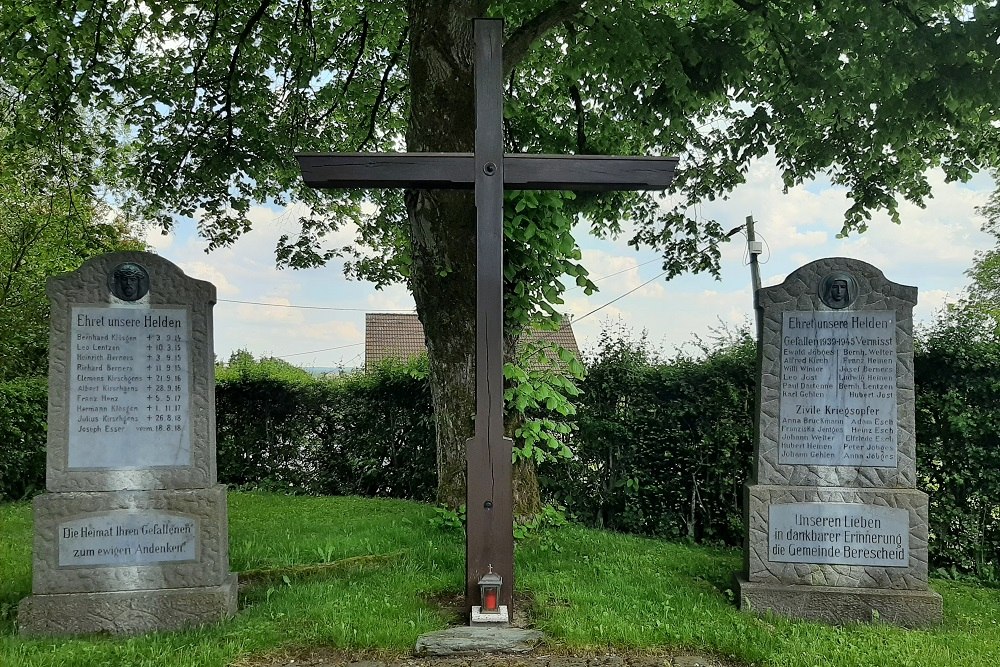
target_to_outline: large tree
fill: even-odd
[[[83,110],[103,125],[101,150],[126,148],[112,181],[129,192],[134,210],[169,227],[178,216],[196,217],[211,247],[229,243],[248,227],[247,210],[253,201],[304,202],[311,207],[297,235],[281,240],[278,261],[302,267],[347,254],[349,271],[378,285],[404,280],[412,290],[427,338],[439,443],[440,499],[456,506],[464,497],[464,440],[472,433],[474,322],[474,211],[470,196],[447,192],[368,193],[380,205],[376,215],[362,216],[359,194],[323,194],[300,185],[293,152],[363,150],[470,151],[473,144],[472,17],[490,15],[506,18],[506,141],[510,151],[683,155],[673,208],[661,208],[652,196],[620,194],[600,197],[513,195],[507,222],[509,334],[556,309],[565,273],[590,289],[569,226],[577,214],[585,214],[595,234],[619,233],[621,219],[633,221],[631,241],[661,250],[668,271],[715,269],[717,254],[711,249],[723,236],[719,225],[686,215],[700,201],[724,194],[743,181],[750,161],[773,150],[788,186],[825,172],[852,196],[844,231],[864,229],[872,211],[885,208],[895,217],[898,198],[919,202],[930,194],[924,172],[938,165],[954,180],[999,161],[1000,139],[995,82],[1000,79],[1000,17],[995,1],[894,0],[885,2],[730,0],[518,0],[504,3],[464,0],[357,3],[340,0],[19,0],[0,7],[0,71],[17,142],[75,144]],[[357,246],[337,249],[324,246],[324,235],[348,221],[358,224]]]
[[[962,306],[967,310],[977,310],[991,319],[993,328],[1000,326],[1000,170],[992,172],[997,187],[988,200],[978,211],[985,219],[982,229],[993,235],[997,241],[995,246],[978,252],[971,267],[967,273],[971,281]]]
[[[45,289],[47,277],[78,268],[88,258],[105,252],[145,248],[125,220],[112,215],[108,207],[78,176],[52,168],[38,150],[23,150],[15,153],[0,153],[0,381],[29,376],[43,376],[47,373],[49,318],[49,304]]]

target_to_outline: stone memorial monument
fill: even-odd
[[[912,317],[917,288],[892,283],[874,266],[844,257],[817,260],[793,272],[781,285],[757,291],[762,338],[759,342],[759,382],[754,467],[745,491],[745,521],[748,529],[744,572],[738,577],[739,601],[742,609],[834,623],[882,621],[909,627],[933,625],[942,621],[942,598],[928,589],[928,497],[916,489]]]
[[[34,500],[33,595],[21,602],[17,624],[23,634],[44,635],[102,632],[124,634],[173,629],[220,620],[236,612],[236,575],[229,572],[226,491],[216,480],[212,307],[216,301],[214,285],[187,277],[174,264],[148,252],[121,252],[90,259],[77,271],[50,279],[47,288],[51,306],[46,493]]]

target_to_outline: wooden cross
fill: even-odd
[[[452,188],[474,188],[477,217],[476,432],[467,445],[467,524],[466,609],[479,603],[478,581],[491,567],[503,580],[500,603],[513,612],[514,571],[513,566],[512,443],[503,433],[503,189],[607,190],[663,190],[670,184],[678,158],[503,154],[502,21],[498,19],[474,20],[476,129],[474,153],[297,154],[305,183],[312,187],[328,189],[389,187],[417,189]]]

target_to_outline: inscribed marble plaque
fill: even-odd
[[[191,465],[190,393],[191,367],[189,312],[183,308],[158,308],[142,309],[79,306],[72,308],[70,334],[68,465],[69,469],[129,469]]]
[[[784,311],[781,341],[781,383],[778,461],[782,464],[883,467],[896,467],[898,452],[896,350],[896,324],[894,311]]]
[[[831,503],[803,502],[798,503],[773,504],[768,509],[768,548],[769,560],[779,562],[899,567],[907,567],[909,563],[909,513],[904,509],[854,503]]]
[[[59,567],[88,566],[116,566],[145,565],[166,562],[196,561],[199,530],[199,523],[196,517],[159,512],[139,511],[114,511],[71,520],[58,525],[58,541]]]

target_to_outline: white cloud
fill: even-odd
[[[378,290],[372,290],[366,299],[366,304],[371,312],[409,310],[415,309],[414,301],[407,288],[401,285],[391,285]]]
[[[776,166],[766,160],[752,166],[747,183],[726,199],[703,206],[701,217],[717,219],[725,230],[742,224],[747,215],[754,215],[759,238],[766,243],[760,266],[764,286],[776,285],[801,265],[826,256],[849,256],[875,264],[892,280],[920,288],[916,317],[927,319],[966,284],[964,273],[976,250],[992,246],[994,239],[980,232],[974,206],[982,204],[993,187],[991,180],[979,177],[970,187],[944,183],[941,174],[930,175],[935,194],[924,209],[908,204],[901,205],[902,226],[893,225],[886,216],[877,216],[866,233],[837,240],[847,202],[841,190],[815,185],[797,187],[784,194]],[[326,267],[306,270],[277,270],[273,253],[280,233],[295,234],[300,208],[276,211],[268,207],[254,207],[249,214],[255,227],[231,246],[205,254],[205,241],[194,236],[192,223],[179,224],[167,237],[153,231],[146,238],[160,254],[181,266],[188,274],[215,283],[220,301],[215,310],[216,349],[222,358],[240,347],[257,354],[294,355],[287,358],[295,363],[331,366],[363,356],[364,312],[410,310],[414,302],[404,286],[396,285],[375,291],[370,284],[345,280],[340,261]],[[649,340],[669,352],[698,335],[706,339],[720,323],[739,326],[753,317],[745,237],[739,234],[721,248],[721,283],[708,275],[682,275],[667,282],[660,278],[573,325],[583,348],[596,346],[604,322],[620,318],[637,333],[647,329]],[[569,283],[563,311],[581,316],[657,276],[663,270],[655,252],[645,249],[638,251],[627,245],[628,232],[618,241],[601,241],[587,235],[582,225],[576,232],[591,279],[612,276],[598,282],[601,291],[589,297]],[[329,246],[346,246],[355,240],[354,225],[347,225],[330,239]],[[246,301],[320,308],[350,308],[355,310],[300,309],[233,303],[229,301]]]
[[[165,233],[158,227],[149,226],[144,229],[142,241],[153,251],[159,254],[163,254],[171,248],[175,239],[174,233],[170,232]]]
[[[883,270],[889,280],[919,287],[919,300],[914,317],[928,320],[950,295],[958,294],[966,283],[964,272],[971,264],[975,250],[991,246],[995,240],[981,232],[975,207],[983,203],[994,185],[988,178],[979,177],[969,186],[945,183],[940,172],[929,176],[935,195],[924,208],[905,203],[900,206],[902,225],[894,225],[885,214],[875,216],[867,232],[838,240],[843,213],[850,206],[842,190],[814,184],[797,187],[783,194],[780,176],[773,162],[762,161],[751,169],[748,181],[729,198],[706,205],[698,212],[703,219],[715,218],[726,229],[742,224],[747,215],[754,215],[758,237],[766,246],[760,265],[763,286],[777,285],[798,267],[822,257],[843,256],[864,260]],[[663,340],[669,348],[699,335],[704,337],[721,322],[736,325],[753,318],[745,236],[739,235],[722,247],[721,284],[706,276],[680,276],[667,283],[658,280],[659,298],[637,292],[615,303],[614,311],[637,332],[646,329],[652,341]],[[585,265],[596,275],[617,266],[636,266],[656,256],[650,251],[639,253],[622,243],[612,244],[583,240]],[[602,293],[586,301],[574,299],[568,304],[570,312],[581,314],[627,289],[611,289],[602,281]],[[594,345],[601,329],[592,320],[604,321],[611,307],[579,323],[578,338]],[[654,262],[623,275],[632,286],[658,274],[659,262]]]

